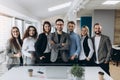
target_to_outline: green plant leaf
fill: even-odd
[[[83,68],[77,64],[75,66],[74,64],[72,68],[71,69],[71,74],[75,76],[76,77],[80,77],[81,78],[84,74],[84,70],[85,72],[84,68]]]

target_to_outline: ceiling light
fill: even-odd
[[[53,11],[57,10],[70,6],[72,2],[69,2],[62,4],[48,8],[48,11]]]
[[[112,0],[107,0],[109,1],[105,1],[105,2],[101,4],[106,5],[114,5],[120,2],[120,1],[116,0],[118,1]]]

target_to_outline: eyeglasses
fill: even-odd
[[[63,24],[55,24],[58,26],[63,26]]]

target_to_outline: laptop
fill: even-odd
[[[61,66],[46,66],[46,75],[47,79],[67,79],[67,67]]]

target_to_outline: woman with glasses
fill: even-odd
[[[8,60],[7,65],[8,69],[10,69],[15,66],[20,66],[22,63],[22,55],[21,51],[22,41],[20,37],[20,33],[18,27],[12,27],[11,32],[11,38],[8,40],[6,48],[6,51],[5,51],[8,57]]]

